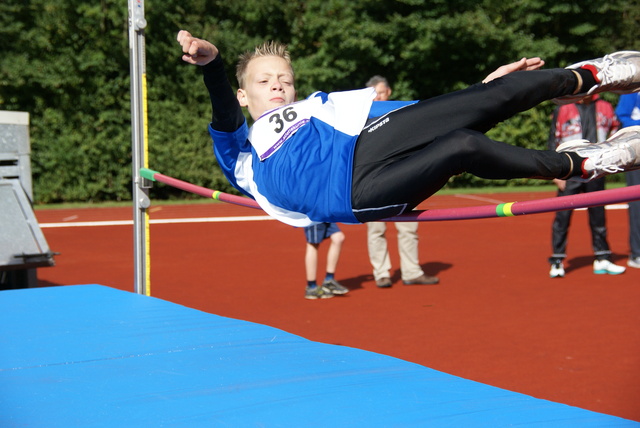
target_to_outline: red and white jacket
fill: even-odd
[[[559,145],[567,141],[585,138],[586,132],[583,132],[583,126],[579,111],[576,104],[568,104],[558,108],[554,115],[549,142],[549,147],[552,151]],[[620,128],[620,122],[615,114],[613,106],[608,102],[596,97],[594,101],[596,116],[596,131],[597,141],[592,142],[601,142],[605,140]]]

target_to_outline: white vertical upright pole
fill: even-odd
[[[130,60],[132,137],[133,206],[134,230],[134,282],[135,292],[139,294],[150,295],[149,237],[149,222],[147,209],[150,205],[149,192],[150,182],[140,177],[140,168],[147,168],[147,118],[146,85],[145,46],[144,30],[147,24],[144,14],[144,0],[128,0],[128,13]]]

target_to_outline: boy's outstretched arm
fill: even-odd
[[[218,56],[219,50],[211,43],[205,40],[193,37],[188,31],[180,30],[177,36],[177,40],[181,45],[183,53],[182,60],[190,64],[202,66],[207,64],[214,60]]]
[[[209,93],[212,107],[212,113],[211,128],[216,131],[233,133],[245,123],[245,118],[234,92],[227,78],[221,56],[217,47],[205,40],[193,37],[188,31],[180,30],[177,36],[177,40],[180,44],[184,54],[181,58],[187,63],[201,66],[205,85]]]

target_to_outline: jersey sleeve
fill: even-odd
[[[246,178],[246,162],[250,162],[252,154],[250,145],[247,140],[248,129],[246,121],[235,131],[231,132],[218,131],[209,124],[209,133],[213,141],[213,148],[217,162],[228,181],[236,188],[248,196],[252,196],[244,182]]]
[[[245,121],[243,113],[227,77],[221,56],[219,54],[213,61],[202,67],[204,83],[209,93],[212,107],[212,114],[211,127],[217,131],[232,132],[240,128]]]
[[[407,106],[415,103],[418,101],[373,101],[368,117],[369,119],[377,117],[382,116],[390,112]]]

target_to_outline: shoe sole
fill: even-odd
[[[605,141],[611,141],[617,138],[614,137],[630,133],[639,133],[640,131],[640,125],[635,125],[631,126],[625,127],[619,130]]]
[[[632,84],[630,88],[622,90],[609,90],[609,92],[617,94],[625,94],[636,93],[640,91],[640,81]],[[624,54],[632,54],[638,56],[638,51],[620,51],[612,54],[618,56],[624,56]],[[640,75],[640,70],[638,70],[638,66],[636,64],[636,76]]]
[[[388,282],[382,283],[378,283],[377,281],[379,280],[376,280],[376,285],[379,288],[388,288],[392,287],[393,284],[389,278],[383,278],[388,280]],[[383,279],[382,277],[381,279]]]
[[[305,295],[305,299],[314,300],[321,299],[325,299],[334,297],[335,296],[331,293],[332,294],[324,294],[320,296],[312,295]]]
[[[323,287],[331,292],[331,294],[336,295],[342,295],[347,294],[350,290],[344,287],[340,288],[334,288],[329,286],[325,284],[323,284]]]
[[[570,151],[573,152],[581,148],[585,148],[590,146],[594,144],[586,140],[579,140],[571,141],[560,144],[556,149],[556,152],[561,153],[565,153]],[[622,128],[625,129],[627,128]]]
[[[574,150],[567,150],[569,151],[574,151],[583,148],[595,145],[602,144],[600,143],[592,143],[587,140],[583,140],[579,141],[571,141],[560,144],[556,149],[557,152],[563,152],[563,154],[568,147]],[[640,140],[640,125],[635,125],[626,127],[619,130],[601,143],[609,143],[614,142],[619,139],[624,135],[632,133],[638,134]]]
[[[439,283],[439,279],[438,281],[422,282],[407,282],[403,281],[403,284],[406,285],[435,285]]]
[[[595,271],[594,269],[593,273],[597,275],[602,275],[606,274],[613,275],[619,275],[625,272],[626,271],[618,272],[612,272],[605,270],[601,270]]]

